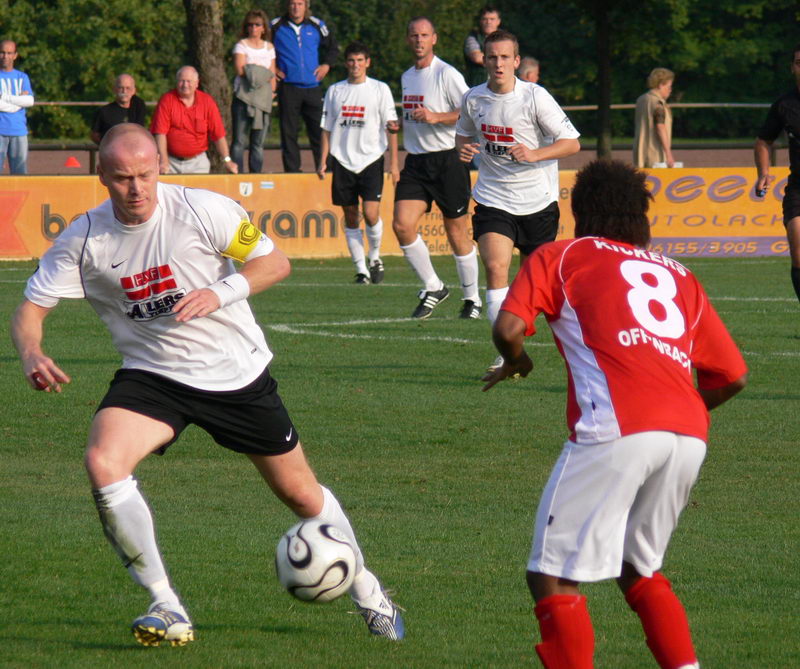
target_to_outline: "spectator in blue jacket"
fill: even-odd
[[[271,22],[277,65],[276,73],[280,81],[278,89],[278,101],[283,165],[285,172],[300,172],[301,161],[298,143],[298,118],[303,117],[314,158],[315,169],[319,167],[321,151],[321,136],[322,94],[320,83],[329,71],[338,54],[338,46],[330,30],[322,20],[310,15],[310,0],[286,0],[287,13]]]

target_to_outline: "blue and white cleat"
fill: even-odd
[[[178,610],[169,608],[164,602],[156,602],[150,606],[147,613],[134,620],[132,626],[132,632],[139,643],[145,646],[158,646],[163,641],[167,641],[173,646],[183,646],[194,640],[193,626],[182,607]]]
[[[399,607],[393,602],[386,593],[382,593],[380,601],[376,603],[375,607],[368,607],[358,606],[358,611],[363,617],[370,632],[374,635],[397,641],[402,640],[405,634],[404,623]]]

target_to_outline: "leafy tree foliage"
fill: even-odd
[[[796,42],[800,7],[795,0],[657,0],[496,0],[505,27],[519,36],[522,54],[535,56],[542,62],[542,82],[562,104],[633,103],[645,89],[647,74],[657,65],[675,70],[674,102],[770,102],[794,84],[789,74],[790,52]],[[125,71],[135,76],[140,96],[152,101],[174,84],[174,73],[181,64],[201,65],[201,57],[216,58],[225,66],[228,80],[232,78],[231,52],[245,12],[259,6],[273,17],[285,11],[283,0],[205,0],[199,5],[218,5],[222,12],[223,34],[215,53],[195,52],[183,3],[172,0],[0,0],[0,36],[17,41],[20,55],[17,66],[30,74],[38,100],[96,101],[109,99],[114,76]],[[475,14],[482,2],[462,0],[313,0],[313,12],[331,25],[342,48],[356,38],[372,48],[372,76],[387,82],[398,95],[400,74],[412,63],[404,38],[408,19],[416,15],[429,15],[438,29],[437,53],[452,65],[463,67],[463,40],[475,22]],[[675,110],[675,135],[681,137],[752,137],[765,111],[705,110]],[[32,130],[39,137],[86,137],[94,108],[39,107],[30,112]],[[606,120],[595,112],[574,112],[570,114],[585,136],[632,136],[632,111],[614,112]],[[341,58],[325,84],[344,78],[345,72]],[[598,39],[598,25],[608,26],[607,39]]]

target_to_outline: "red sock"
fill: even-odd
[[[539,600],[534,610],[539,623],[543,643],[536,645],[537,653],[546,669],[593,669],[594,634],[584,595],[552,595]]]
[[[657,571],[652,578],[641,577],[628,591],[625,596],[627,602],[640,618],[646,637],[646,641],[657,662],[662,669],[676,669],[697,662],[685,611],[680,601],[671,588],[670,581]]]

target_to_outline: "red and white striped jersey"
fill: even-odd
[[[534,321],[540,312],[546,316],[558,348],[565,361],[568,375],[567,420],[573,442],[584,444],[599,443],[642,431],[669,431],[707,440],[709,414],[695,387],[692,370],[696,370],[698,387],[706,389],[718,388],[737,380],[747,371],[743,358],[696,277],[686,268],[670,258],[619,242],[596,237],[583,238],[559,241],[542,246],[523,264],[501,308],[518,316],[526,323],[528,336],[535,333]]]
[[[204,317],[177,324],[171,311],[175,303],[188,292],[208,286],[235,271],[231,257],[242,261],[269,254],[274,248],[272,241],[251,224],[246,212],[233,200],[209,191],[159,183],[157,192],[158,204],[152,219],[138,225],[124,225],[115,218],[110,199],[78,218],[61,234],[40,261],[39,269],[30,277],[24,296],[33,303],[51,309],[62,298],[86,298],[110,331],[115,348],[123,355],[122,367],[149,371],[199,389],[219,391],[240,389],[258,377],[273,356],[246,300],[237,301]]]

